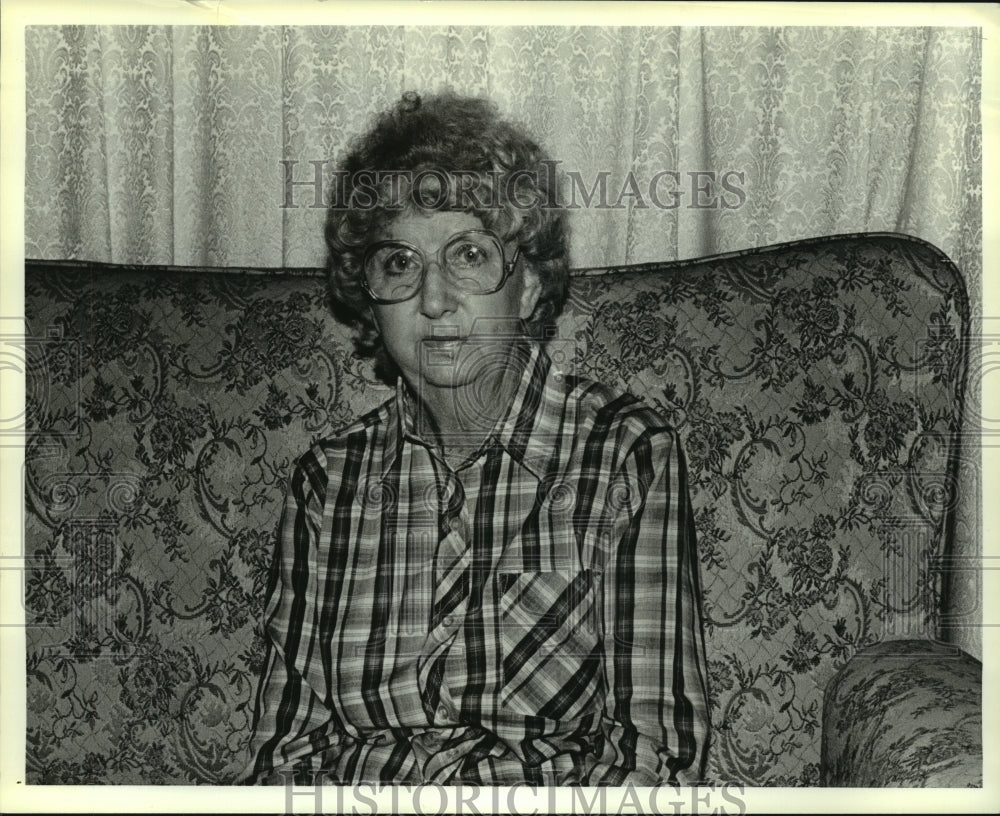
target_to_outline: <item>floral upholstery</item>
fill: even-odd
[[[353,353],[347,332],[328,315],[322,276],[315,270],[254,271],[116,267],[38,261],[26,267],[28,398],[26,465],[27,779],[34,783],[229,783],[244,766],[257,676],[265,653],[260,620],[283,487],[293,459],[317,438],[386,398],[388,391]],[[955,267],[930,245],[895,235],[819,239],[699,260],[577,272],[551,353],[562,366],[638,392],[677,425],[686,446],[700,546],[713,718],[712,777],[758,785],[819,785],[823,691],[860,648],[895,639],[934,640],[940,605],[940,569],[953,509],[968,316],[965,291]],[[868,707],[842,709],[826,724],[845,734]],[[841,780],[856,744],[845,738],[832,779]]]
[[[922,641],[887,641],[858,652],[826,690],[824,705],[823,771],[825,784],[845,786],[977,787],[982,785],[982,708],[981,663],[953,647]]]

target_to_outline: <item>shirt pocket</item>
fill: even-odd
[[[498,572],[500,635],[503,685],[500,700],[502,707],[524,716],[537,716],[552,719],[572,719],[599,708],[603,701],[602,642],[600,634],[600,605],[602,573],[590,570],[535,572]]]

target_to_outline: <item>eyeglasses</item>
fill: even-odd
[[[449,284],[459,291],[470,294],[483,295],[499,291],[513,272],[520,250],[518,246],[509,262],[505,260],[503,244],[494,232],[483,230],[469,230],[454,235],[438,250],[437,261]],[[419,248],[407,242],[398,240],[386,240],[374,243],[365,250],[362,261],[365,287],[370,298],[376,303],[385,304],[399,303],[414,297],[422,287],[429,264],[425,255]]]

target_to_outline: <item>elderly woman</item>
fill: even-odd
[[[708,714],[697,564],[684,460],[676,432],[637,399],[557,370],[544,349],[567,294],[566,233],[549,162],[538,146],[481,99],[407,95],[358,142],[337,175],[341,183],[327,223],[330,285],[336,308],[356,329],[357,346],[397,390],[383,405],[313,446],[296,464],[289,486],[266,611],[269,652],[258,690],[252,782],[594,785],[685,783],[701,778],[706,750]]]

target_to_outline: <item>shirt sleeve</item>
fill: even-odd
[[[605,568],[604,609],[606,696],[603,750],[588,775],[590,785],[623,785],[692,784],[703,779],[709,731],[709,714],[700,586],[694,524],[688,489],[685,459],[675,430],[661,428],[648,430],[630,450],[617,479],[629,488],[614,527],[616,539]]]
[[[296,462],[286,496],[270,578],[264,617],[267,652],[256,701],[250,765],[245,776],[245,784],[278,784],[294,779],[310,785],[323,767],[328,767],[339,752],[342,736],[325,701],[325,691],[315,679],[312,686],[307,677],[322,677],[315,670],[307,671],[307,667],[319,665],[319,632],[317,607],[318,547],[327,481],[325,457],[316,447]]]

